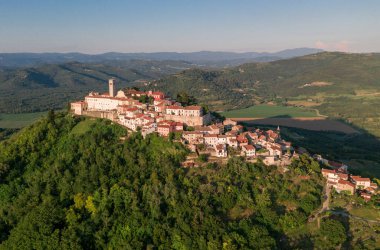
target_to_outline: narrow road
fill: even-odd
[[[325,183],[325,185],[323,189],[323,197],[324,201],[323,201],[321,209],[317,212],[309,217],[308,221],[311,222],[312,222],[316,219],[324,212],[329,210],[330,195],[331,191],[331,186],[327,185],[327,183]]]
[[[320,219],[329,215],[319,216],[323,213],[328,211],[331,214],[354,218],[354,219],[363,220],[372,223],[380,223],[380,220],[373,220],[353,215],[345,211],[340,211],[330,210],[329,206],[330,200],[331,199],[330,195],[332,188],[331,186],[327,185],[327,182],[324,187],[323,194],[325,199],[322,204],[322,208],[315,214],[310,216],[308,220],[309,222],[313,222],[316,219]]]
[[[351,215],[350,213],[343,211],[339,211],[329,210],[330,213],[342,216],[349,217],[360,220],[362,220],[373,223],[380,223],[380,220],[376,220],[368,219],[362,217]]]

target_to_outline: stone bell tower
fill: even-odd
[[[110,97],[114,97],[115,95],[115,79],[109,79],[108,83],[109,85],[109,95]]]

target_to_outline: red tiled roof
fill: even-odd
[[[351,176],[351,178],[355,181],[370,182],[370,179],[368,178],[363,178],[360,176]]]
[[[203,136],[205,137],[209,137],[209,138],[213,137],[217,138],[219,136],[212,134],[207,134]]]
[[[350,182],[345,180],[339,179],[338,182],[339,184],[346,185],[353,187],[355,187],[355,185],[354,184]]]
[[[120,97],[112,97],[108,96],[96,95],[90,96],[88,95],[84,98],[99,98],[108,99],[119,100],[124,101],[128,100],[128,98]]]
[[[342,179],[348,179],[348,175],[346,174],[341,173],[337,173],[338,176]]]
[[[182,106],[178,106],[170,105],[172,106],[167,106],[166,110],[167,109],[183,109],[183,107]]]
[[[125,111],[136,111],[139,109],[135,107],[131,107],[133,108],[129,108]]]
[[[187,110],[199,110],[203,107],[199,106],[188,106],[184,108]]]
[[[192,134],[202,135],[204,134],[198,131],[184,131],[183,133],[184,135],[189,134],[189,135]]]
[[[250,145],[244,145],[243,147],[248,151],[255,150],[254,146]]]
[[[326,169],[322,168],[322,173],[336,173],[336,171],[334,170]]]

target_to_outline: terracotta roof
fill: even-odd
[[[348,174],[338,173],[336,174],[342,179],[348,179]]]
[[[183,133],[184,135],[189,134],[195,134],[202,135],[204,134],[198,131],[184,131]]]
[[[124,101],[128,100],[128,98],[120,97],[113,97],[100,95],[96,95],[90,96],[88,95],[84,98],[97,98],[108,99],[119,100]]]
[[[131,107],[133,108],[129,108],[125,111],[136,111],[139,109],[135,107]]]
[[[182,106],[178,106],[170,105],[172,106],[167,106],[166,110],[167,109],[183,109],[183,107]]]
[[[352,180],[356,181],[369,182],[370,182],[370,179],[368,178],[363,178],[360,176],[351,176]]]
[[[211,129],[211,128],[204,126],[195,126],[195,128],[194,126],[195,130],[200,131],[210,131]]]
[[[338,182],[338,184],[347,185],[352,186],[350,187],[355,187],[355,185],[354,184],[350,182],[345,180],[339,179]]]
[[[326,169],[322,168],[322,173],[336,173],[336,171],[334,170]]]
[[[156,127],[161,128],[167,128],[167,129],[171,127],[168,125],[158,124],[158,126]]]
[[[209,138],[213,137],[217,138],[219,136],[212,134],[207,134],[203,136],[206,137],[211,137]]]
[[[188,106],[184,108],[187,110],[199,110],[203,107],[199,106]]]
[[[255,150],[254,146],[250,145],[244,145],[243,147],[248,151]]]

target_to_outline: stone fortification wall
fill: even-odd
[[[86,110],[88,111],[83,111],[83,115],[92,117],[101,118],[109,119],[113,121],[115,121],[117,119],[117,115],[116,111],[90,111]]]
[[[175,115],[165,114],[165,120],[171,120],[176,122],[180,122],[184,123],[189,126],[200,126],[207,125],[211,122],[211,118],[210,114],[206,114],[206,115],[200,117],[188,116],[179,116]]]

